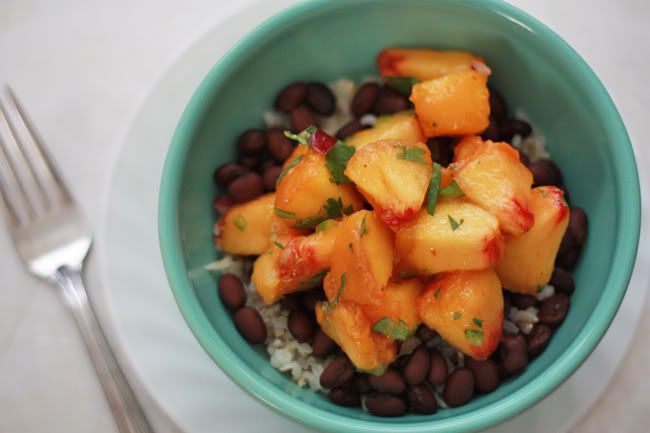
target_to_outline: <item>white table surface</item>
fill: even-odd
[[[97,230],[101,224],[111,165],[119,150],[120,139],[140,102],[161,71],[186,47],[222,18],[252,1],[228,2],[221,0],[0,0],[0,83],[10,83],[34,119],[68,181],[72,191]],[[0,231],[0,433],[113,433],[117,431],[73,323],[53,291],[27,275],[17,260],[6,231]],[[604,83],[618,106],[635,144],[641,146],[650,134],[650,85],[650,4],[642,0],[555,0],[517,0],[512,2],[539,18],[565,38],[587,60]],[[650,331],[650,317],[644,314],[635,342],[606,394],[573,432],[578,433],[606,432],[629,433],[647,432],[650,424],[650,382],[646,369],[650,362],[650,348],[646,341]],[[160,429],[167,431],[162,414],[145,398],[143,404]],[[97,284],[97,263],[91,256],[90,285]],[[639,161],[640,170],[646,170],[650,161]]]

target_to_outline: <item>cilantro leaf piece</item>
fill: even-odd
[[[299,287],[304,289],[305,288],[310,288],[319,285],[329,270],[330,269],[326,269],[314,275],[308,279],[300,283]]]
[[[299,221],[295,225],[296,228],[301,229],[312,229],[329,219],[334,219],[341,218],[345,215],[350,215],[354,210],[351,204],[350,206],[344,207],[341,197],[337,198],[339,199],[328,198],[323,206],[324,214],[318,214]]]
[[[466,338],[471,344],[476,345],[481,345],[483,341],[483,330],[467,329],[465,331],[465,336]]]
[[[448,185],[440,191],[440,196],[446,197],[449,198],[455,198],[464,196],[464,192],[460,189],[459,185],[457,184],[455,180],[452,180],[449,185]]]
[[[298,134],[295,134],[290,131],[286,130],[284,132],[284,136],[288,138],[298,142],[304,145],[309,145],[310,143],[311,136],[315,133],[317,129],[314,125],[310,125],[304,130]]]
[[[246,228],[247,224],[247,222],[244,216],[242,215],[238,215],[234,221],[234,225],[240,230],[242,231]]]
[[[315,232],[320,232],[326,230],[334,224],[334,221],[330,219],[328,219],[318,224],[315,229],[317,231]]]
[[[433,174],[428,188],[427,195],[427,212],[433,216],[435,212],[435,208],[440,190],[441,172],[441,168],[440,164],[433,162]]]
[[[455,311],[453,314],[453,320],[458,320],[462,317],[462,313],[458,312],[459,311]]]
[[[400,278],[401,278],[405,279],[414,277],[418,275],[419,274],[415,271],[401,271],[399,274]]]
[[[420,163],[426,164],[427,162],[425,158],[425,149],[415,146],[400,146],[402,153],[399,153],[397,156],[398,159],[406,160],[415,162]]]
[[[385,317],[376,322],[372,329],[373,332],[379,333],[391,338],[395,340],[405,340],[411,336],[411,333],[409,329],[407,324],[402,320],[397,323],[388,317]]]
[[[461,219],[460,222],[458,222],[450,215],[448,215],[448,217],[452,231],[456,231],[464,222],[464,219]]]
[[[473,318],[473,322],[477,327],[482,328],[482,326],[483,320],[482,320],[478,318]]]
[[[297,221],[294,228],[301,229],[311,229],[318,226],[322,223],[326,221],[328,217],[324,215],[317,215],[301,220]]]
[[[293,159],[281,172],[276,181],[276,187],[278,186],[281,181],[288,172],[288,171],[294,167],[302,160],[303,156],[304,155],[300,155]]]
[[[278,208],[274,208],[275,214],[282,218],[289,219],[296,219],[296,215],[295,213],[286,211]]]
[[[386,80],[387,85],[392,88],[400,94],[404,96],[409,97],[411,93],[412,87],[420,81],[413,77],[400,77],[394,76],[392,77],[388,77]]]
[[[326,157],[326,165],[332,176],[330,179],[331,182],[337,184],[349,184],[353,182],[344,174],[347,163],[354,154],[356,150],[353,146],[348,145],[341,141],[338,141],[327,154]]]
[[[336,295],[334,299],[333,300],[329,302],[325,301],[322,302],[322,307],[327,310],[331,310],[333,308],[338,304],[343,293],[343,289],[344,289],[347,277],[347,273],[343,273],[340,278],[340,284]]]
[[[359,232],[359,239],[368,233],[368,229],[366,225],[366,216],[365,214],[361,222]]]
[[[437,289],[434,293],[434,298],[439,299],[441,295],[440,289]]]
[[[274,243],[278,248],[283,249],[286,247],[281,243],[277,241],[274,241]]]

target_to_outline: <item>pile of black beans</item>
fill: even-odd
[[[479,361],[466,357],[464,366],[449,371],[447,361],[437,349],[427,347],[427,343],[438,334],[421,324],[416,333],[422,343],[410,355],[399,357],[381,377],[357,372],[349,359],[316,323],[314,309],[316,302],[325,299],[322,288],[287,295],[279,302],[289,311],[288,326],[290,333],[298,342],[311,344],[314,356],[324,360],[334,354],[334,359],[321,374],[320,384],[329,390],[329,399],[335,404],[348,407],[361,407],[362,397],[368,412],[389,418],[410,412],[433,415],[439,409],[433,390],[443,388],[442,396],[447,405],[454,407],[466,404],[476,395],[492,392],[505,380],[523,371],[531,361],[545,349],[554,331],[564,320],[570,308],[570,296],[576,287],[571,272],[575,266],[588,234],[588,220],[583,208],[571,207],[568,227],[561,244],[550,283],[556,289],[553,295],[541,301],[534,296],[504,292],[504,310],[506,317],[512,306],[522,309],[537,307],[539,320],[528,334],[503,334],[497,349],[489,359]],[[275,189],[275,183],[283,164],[293,151],[296,143],[285,137],[281,128],[247,129],[235,140],[239,159],[219,166],[214,173],[214,181],[226,193],[215,198],[214,207],[221,215],[234,204],[247,202]],[[275,99],[274,108],[289,116],[292,132],[300,132],[310,125],[318,126],[320,117],[333,115],[336,110],[336,100],[329,88],[322,83],[296,81],[283,88]],[[408,99],[389,86],[368,82],[359,87],[349,107],[355,118],[337,131],[336,138],[343,139],[366,127],[358,121],[364,114],[385,115],[413,108]],[[266,327],[257,309],[246,306],[246,292],[240,277],[227,273],[219,277],[218,288],[222,302],[233,314],[236,328],[250,344],[263,344],[267,336]],[[504,99],[495,89],[490,90],[491,117],[489,126],[481,136],[485,139],[510,142],[516,134],[526,139],[533,131],[527,122],[511,117]],[[532,171],[535,186],[552,185],[563,189],[568,203],[568,194],[560,168],[550,158],[530,162],[523,153],[520,160]],[[452,160],[457,137],[434,137],[427,142],[434,161],[447,166]]]

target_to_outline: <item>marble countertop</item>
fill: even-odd
[[[215,17],[227,16],[242,7],[242,3],[213,0],[57,0],[4,0],[0,2],[0,83],[10,83],[29,111],[95,230],[100,228],[112,162],[119,151],[120,139],[141,101],[158,76],[181,51],[214,25]],[[73,322],[53,291],[26,274],[14,253],[6,231],[0,230],[0,400],[0,433],[113,433],[117,431]],[[589,63],[607,87],[621,113],[637,146],[650,134],[650,86],[646,85],[650,72],[650,4],[639,0],[570,0],[552,2],[541,0],[514,0],[514,4],[533,14],[565,38]],[[573,433],[612,431],[619,433],[642,433],[650,423],[650,380],[646,372],[650,361],[650,347],[645,341],[650,332],[650,317],[644,314],[633,345],[607,391]],[[650,161],[639,161],[640,170],[646,170]],[[156,409],[147,400],[143,403],[150,412]],[[91,273],[97,267],[91,256]]]

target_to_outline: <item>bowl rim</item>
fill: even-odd
[[[239,41],[212,67],[193,94],[178,123],[165,159],[160,187],[158,214],[160,250],[166,274],[178,306],[189,327],[205,351],[239,387],[276,411],[307,426],[336,433],[371,432],[469,432],[492,426],[525,410],[550,393],[572,374],[586,359],[606,332],[621,303],[631,277],[639,241],[641,209],[640,187],[634,153],[623,122],[613,102],[599,79],[583,59],[562,38],[536,19],[519,9],[500,0],[464,0],[463,7],[484,9],[503,16],[537,34],[556,50],[560,51],[583,77],[607,117],[605,126],[616,137],[620,150],[613,160],[615,184],[618,196],[626,198],[620,222],[610,275],[605,284],[609,297],[599,301],[591,316],[568,349],[557,358],[547,370],[507,397],[463,416],[405,423],[384,423],[380,421],[354,419],[311,406],[307,403],[285,393],[280,393],[255,371],[243,364],[213,328],[193,293],[193,288],[186,272],[178,230],[179,222],[180,179],[197,121],[209,102],[207,97],[219,84],[219,76],[234,66],[240,56],[260,42],[268,34],[303,15],[325,6],[335,4],[337,0],[307,0],[289,7],[261,23]],[[413,0],[421,3],[458,4],[457,0]],[[354,3],[370,3],[374,0],[358,0]]]

